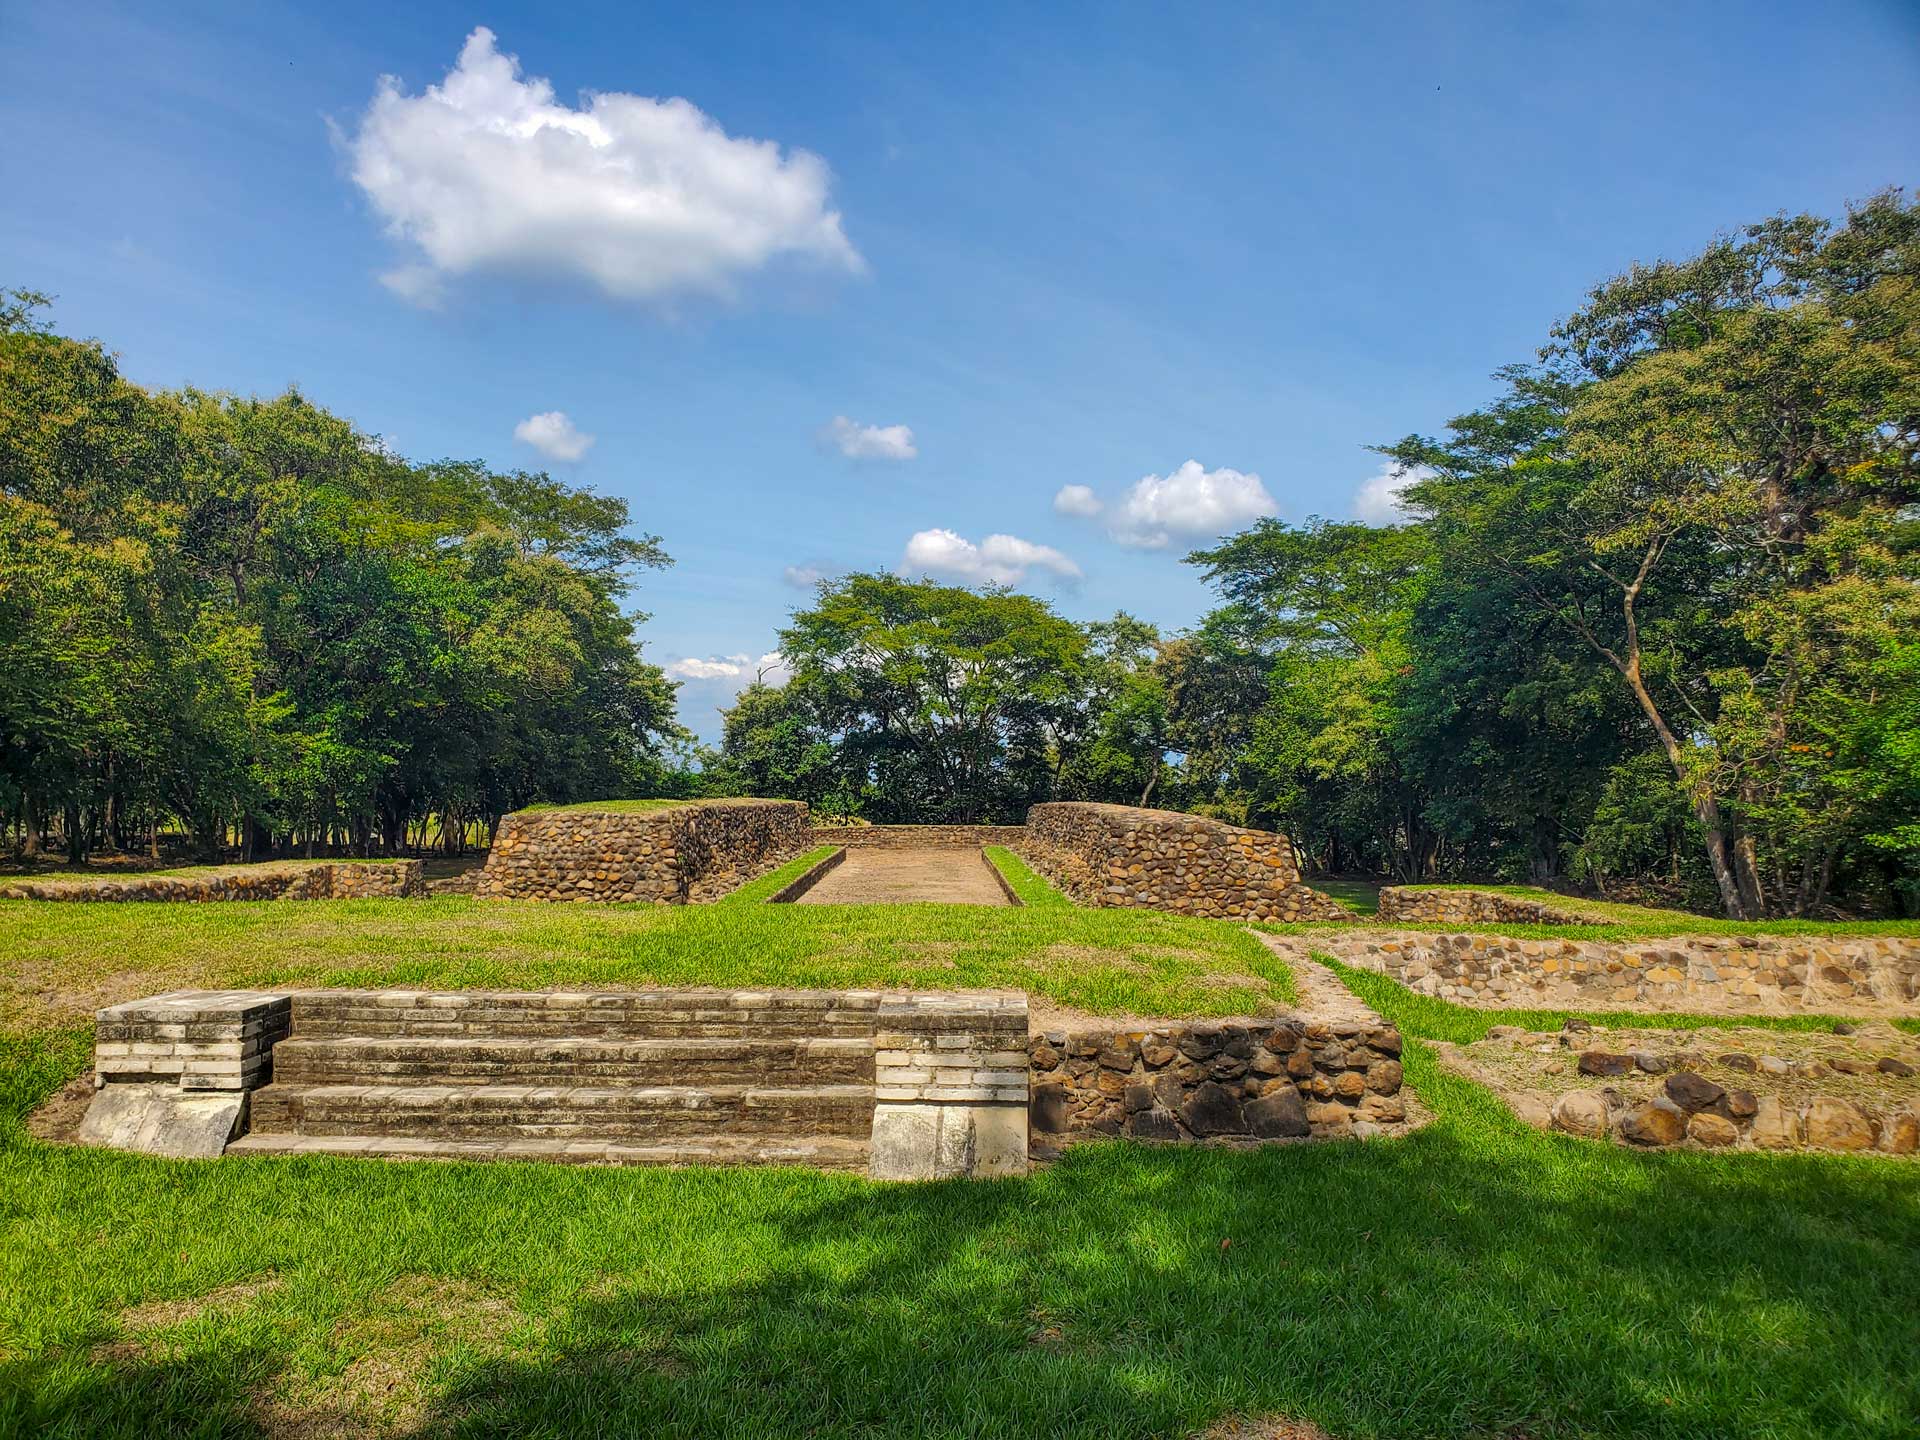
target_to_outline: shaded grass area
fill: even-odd
[[[84,1030],[0,1040],[0,1433],[60,1436],[247,1435],[274,1424],[470,1435],[1189,1437],[1226,1412],[1311,1419],[1338,1436],[1908,1437],[1920,1405],[1920,1225],[1910,1168],[1850,1158],[1633,1153],[1526,1130],[1481,1088],[1440,1072],[1424,1045],[1408,1045],[1408,1075],[1440,1118],[1408,1139],[1240,1152],[1093,1144],[1027,1181],[890,1186],[807,1172],[588,1170],[338,1160],[179,1162],[44,1146],[20,1135],[21,1112],[85,1064]]]
[[[1381,885],[1376,882],[1352,879],[1316,878],[1306,882],[1310,887],[1335,899],[1357,915],[1371,916],[1377,913]]]
[[[723,905],[752,905],[763,904],[774,894],[832,855],[838,847],[831,845],[822,845],[812,849],[729,893],[716,903]]]
[[[1047,909],[1073,908],[1071,899],[1036,872],[1016,853],[1004,846],[989,845],[982,848],[986,857],[1026,908]]]
[[[670,906],[559,905],[435,896],[424,900],[146,904],[0,902],[0,1029],[82,1018],[103,1005],[179,987],[378,986],[432,988],[711,986],[838,988],[1017,988],[1085,1012],[1155,1017],[1240,1015],[1285,1006],[1295,995],[1286,963],[1238,926],[1139,911],[917,904],[820,907],[741,905]]]

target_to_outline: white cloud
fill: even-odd
[[[1078,517],[1089,517],[1099,514],[1103,508],[1103,504],[1091,487],[1081,484],[1071,484],[1061,487],[1053,499],[1053,508],[1057,513]]]
[[[907,461],[917,457],[918,452],[912,430],[904,424],[885,426],[863,425],[844,416],[836,416],[821,432],[823,441],[840,451],[846,457],[859,460]]]
[[[473,30],[445,81],[410,96],[395,77],[383,76],[355,135],[343,139],[354,181],[410,257],[382,279],[394,292],[420,305],[437,303],[447,278],[489,272],[582,282],[616,299],[646,300],[686,293],[728,296],[738,278],[788,255],[854,273],[865,267],[827,201],[831,174],[820,156],[767,141],[730,137],[717,122],[685,99],[590,91],[576,108],[556,101],[548,79],[522,77],[517,58],[499,53],[491,30]]]
[[[783,571],[783,582],[795,589],[810,590],[824,577],[825,572],[821,567],[813,565],[787,565]]]
[[[517,424],[513,432],[515,439],[532,447],[553,461],[572,463],[582,459],[595,442],[595,436],[580,431],[571,419],[563,411],[550,411],[533,415]]]
[[[1006,585],[1019,585],[1031,570],[1043,570],[1067,581],[1080,579],[1082,572],[1075,562],[1058,550],[1004,534],[989,535],[977,545],[949,529],[937,528],[918,532],[909,538],[899,570],[905,575],[926,574],[954,578],[970,584],[988,583]]]
[[[741,683],[733,687],[736,691],[757,678],[770,685],[784,685],[791,676],[791,666],[784,655],[775,651],[764,653],[756,659],[745,652],[714,658],[687,657],[672,662],[665,667],[668,675],[693,682],[735,680]]]
[[[1385,526],[1403,523],[1413,517],[1401,502],[1402,492],[1411,485],[1429,477],[1434,473],[1425,467],[1402,467],[1396,462],[1389,461],[1374,475],[1363,482],[1355,494],[1352,504],[1353,516],[1362,523],[1373,526]]]
[[[1120,500],[1111,519],[1110,532],[1118,543],[1145,548],[1163,548],[1176,537],[1189,539],[1212,538],[1240,528],[1257,519],[1278,513],[1276,504],[1258,475],[1223,467],[1209,472],[1191,459],[1167,476],[1149,475],[1138,480]]]

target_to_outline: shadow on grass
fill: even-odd
[[[512,1288],[535,1325],[523,1345],[455,1356],[436,1379],[410,1433],[695,1436],[1183,1436],[1230,1412],[1303,1416],[1339,1435],[1912,1436],[1920,1410],[1920,1171],[1897,1163],[1814,1157],[1637,1154],[1525,1130],[1482,1090],[1437,1071],[1424,1047],[1408,1044],[1408,1072],[1443,1118],[1405,1140],[1236,1152],[1092,1145],[1026,1182],[898,1186],[771,1172],[630,1172],[305,1161],[179,1166],[15,1143],[0,1152],[0,1221],[59,1217],[91,1183],[131,1228],[90,1256],[52,1253],[35,1289],[48,1307],[87,1285],[90,1265],[165,1272],[182,1234],[223,1246],[239,1270],[266,1265],[313,1292],[344,1289],[411,1268]],[[250,1398],[325,1336],[238,1318],[197,1330],[191,1346],[108,1362],[0,1330],[12,1358],[0,1374],[0,1422],[11,1434],[245,1434],[261,1423]]]

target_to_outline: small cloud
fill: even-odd
[[[1356,492],[1352,504],[1354,518],[1369,526],[1388,526],[1400,524],[1414,518],[1402,503],[1403,492],[1412,485],[1432,476],[1434,472],[1425,466],[1406,467],[1390,460],[1375,474],[1363,482]]]
[[[476,274],[531,276],[585,284],[616,300],[655,300],[688,293],[729,297],[739,279],[787,257],[854,274],[866,268],[829,202],[830,170],[819,156],[770,141],[732,136],[690,101],[615,91],[587,92],[577,106],[559,102],[548,79],[524,76],[516,57],[499,52],[493,31],[474,28],[444,81],[409,95],[394,76],[383,76],[353,135],[338,134],[356,185],[409,259],[380,278],[412,304],[437,305],[447,279]]]
[[[907,543],[899,569],[901,573],[943,576],[971,584],[1018,585],[1034,570],[1042,570],[1064,580],[1079,580],[1083,571],[1067,556],[1056,549],[1006,534],[989,535],[977,545],[949,529],[937,528],[916,532]]]
[[[1278,508],[1259,476],[1224,467],[1209,471],[1191,459],[1167,476],[1147,475],[1136,482],[1121,499],[1110,521],[1110,534],[1120,544],[1142,548],[1164,548],[1176,538],[1211,538],[1243,527],[1254,520],[1276,514]]]
[[[907,461],[917,457],[918,452],[912,430],[904,424],[886,426],[862,425],[845,416],[836,416],[821,432],[822,441],[850,459],[863,460]]]
[[[581,432],[564,412],[556,410],[533,415],[518,423],[513,432],[516,439],[534,448],[551,460],[558,462],[573,463],[582,459],[595,442],[595,436]]]
[[[1081,484],[1069,484],[1060,488],[1053,499],[1053,509],[1059,514],[1080,517],[1091,517],[1100,513],[1104,505],[1091,487]]]
[[[665,667],[668,674],[679,679],[697,682],[734,681],[738,683],[730,687],[735,692],[756,681],[775,686],[784,685],[791,676],[791,666],[781,651],[765,652],[755,658],[744,652],[713,658],[688,657],[673,661]]]
[[[825,572],[821,567],[813,565],[788,565],[784,568],[782,577],[785,584],[798,590],[811,590],[824,578]]]

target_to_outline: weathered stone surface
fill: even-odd
[[[880,1102],[873,1109],[869,1175],[880,1180],[925,1180],[959,1178],[994,1178],[1028,1173],[1027,1108],[1016,1104],[932,1104]]]
[[[188,1092],[173,1084],[151,1083],[109,1084],[97,1092],[78,1130],[79,1142],[178,1158],[211,1158],[220,1156],[241,1127],[247,1102],[244,1092]]]
[[[1719,1062],[1722,1066],[1735,1071],[1748,1074],[1757,1073],[1758,1066],[1753,1056],[1738,1052],[1732,1052],[1721,1056]]]
[[[1205,1136],[1246,1133],[1248,1126],[1241,1102],[1231,1091],[1212,1080],[1199,1085],[1189,1096],[1180,1113],[1181,1122],[1197,1136]]]
[[[1610,1128],[1609,1107],[1601,1096],[1592,1092],[1575,1091],[1561,1096],[1553,1108],[1553,1121],[1556,1127],[1568,1133],[1589,1138],[1606,1138]]]
[[[1244,1106],[1245,1121],[1254,1137],[1265,1139],[1273,1138],[1304,1137],[1310,1133],[1305,1105],[1297,1091],[1291,1087],[1283,1087]]]
[[[1238,917],[1292,921],[1354,918],[1344,907],[1302,884],[1293,849],[1286,836],[1227,825],[1211,819],[1174,812],[1078,802],[1054,802],[1030,808],[1021,853],[1061,889],[1086,905],[1147,908],[1203,917]]]
[[[1867,1117],[1853,1104],[1843,1099],[1822,1096],[1814,1098],[1807,1108],[1805,1116],[1805,1141],[1809,1146],[1846,1150],[1870,1149],[1874,1143],[1874,1131]]]
[[[1619,1130],[1622,1136],[1632,1143],[1649,1146],[1664,1146],[1678,1143],[1686,1134],[1686,1118],[1677,1105],[1657,1099],[1636,1106],[1620,1119]]]
[[[715,899],[805,850],[812,843],[806,804],[798,801],[729,800],[696,802],[648,811],[562,809],[517,813],[504,818],[475,891],[477,897],[574,902],[696,903]]]
[[[1506,1097],[1509,1105],[1516,1117],[1529,1126],[1538,1129],[1550,1129],[1553,1123],[1553,1111],[1549,1099],[1534,1091],[1519,1091]]]
[[[1731,1121],[1721,1116],[1708,1112],[1692,1114],[1687,1124],[1687,1133],[1694,1141],[1711,1148],[1721,1148],[1735,1144],[1739,1137],[1738,1127]]]
[[[1667,1096],[1682,1109],[1688,1112],[1706,1111],[1718,1105],[1726,1098],[1726,1091],[1720,1086],[1695,1073],[1684,1071],[1668,1077],[1663,1087]]]
[[[1155,1107],[1129,1116],[1126,1129],[1128,1134],[1138,1139],[1160,1141],[1176,1141],[1183,1138],[1179,1123],[1172,1112]]]
[[[1775,1149],[1796,1148],[1801,1142],[1801,1127],[1798,1112],[1784,1104],[1776,1096],[1766,1096],[1759,1099],[1748,1135],[1752,1142],[1760,1148]]]
[[[1725,1101],[1725,1112],[1732,1119],[1748,1119],[1755,1116],[1759,1102],[1751,1090],[1737,1089],[1727,1093]]]
[[[1914,1066],[1895,1057],[1881,1057],[1875,1065],[1878,1072],[1899,1078],[1911,1078],[1916,1072]]]
[[[1889,1119],[1883,1130],[1881,1145],[1883,1149],[1893,1154],[1904,1155],[1913,1154],[1920,1149],[1920,1115],[1910,1109],[1895,1112]]]
[[[1625,1075],[1633,1071],[1635,1067],[1633,1057],[1596,1050],[1584,1052],[1580,1057],[1577,1068],[1580,1074],[1598,1077],[1615,1077]]]

